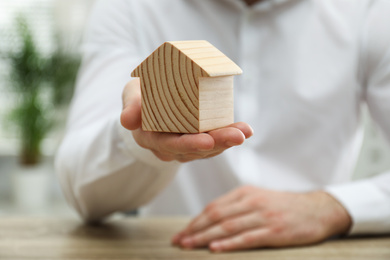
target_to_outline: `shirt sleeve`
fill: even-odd
[[[386,139],[390,141],[390,31],[388,26],[390,23],[390,1],[379,0],[372,3],[365,21],[362,46],[362,58],[361,78],[363,89],[363,96],[366,102],[372,117],[382,131]],[[328,187],[327,191],[340,201],[349,212],[354,222],[349,234],[390,233],[390,171],[372,178],[346,184]]]
[[[60,182],[68,202],[76,209],[83,219],[90,221],[99,220],[114,212],[135,209],[148,202],[164,188],[174,176],[180,164],[173,162],[162,162],[149,151],[138,146],[132,137],[131,132],[123,128],[120,123],[120,115],[122,107],[121,96],[123,88],[130,79],[130,71],[144,59],[139,54],[137,41],[135,36],[131,13],[131,1],[115,0],[113,1],[98,1],[91,14],[90,24],[85,36],[83,47],[83,60],[69,114],[67,129],[65,135],[57,153],[55,165]]]

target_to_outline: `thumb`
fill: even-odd
[[[122,100],[123,108],[120,119],[122,126],[129,130],[135,130],[141,127],[141,99],[140,82],[138,78],[129,82],[125,87],[122,94]]]

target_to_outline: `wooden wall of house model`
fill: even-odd
[[[199,133],[226,126],[234,122],[233,115],[233,75],[241,74],[242,70],[231,60],[207,41],[177,41],[164,43],[148,57],[132,72],[131,77],[140,77],[142,98],[142,129],[148,131],[180,133]]]

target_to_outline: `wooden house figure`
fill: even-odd
[[[233,76],[243,73],[241,69],[225,55],[207,41],[174,41],[164,43],[149,56],[132,72],[131,77],[140,77],[142,100],[142,129],[146,131],[181,133],[196,133],[205,132],[232,124],[234,120],[233,101]]]

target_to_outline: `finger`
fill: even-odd
[[[126,85],[122,94],[122,100],[123,108],[120,119],[122,124],[126,129],[133,130],[138,129],[141,125],[141,96],[139,79],[134,79],[136,80],[131,81]]]
[[[222,153],[229,147],[225,148],[214,149],[209,152],[207,151],[203,151],[194,153],[178,154],[176,156],[177,158],[175,159],[181,162],[186,162],[195,160],[200,159],[205,159],[214,157],[221,154]]]
[[[250,125],[244,122],[236,122],[238,123],[231,124],[230,127],[233,127],[238,129],[244,134],[246,139],[251,137],[254,133],[254,131]]]
[[[175,157],[174,159],[180,162],[187,162],[196,160],[201,159],[205,159],[214,157],[222,153],[223,153],[224,150],[222,149],[218,149],[220,150],[209,152],[203,152],[191,153],[181,154],[171,155]]]
[[[201,214],[199,215],[190,222],[187,227],[183,232],[187,232],[188,234],[192,233],[190,228],[202,218],[204,213],[211,208],[219,205],[221,206],[229,204],[237,201],[241,199],[246,194],[244,189],[242,186],[241,188],[235,189],[227,194],[220,197],[215,200],[207,205]]]
[[[211,204],[208,206],[206,208],[197,219],[188,226],[187,230],[188,234],[192,234],[198,232],[215,224],[223,220],[242,214],[249,212],[254,209],[249,205],[251,204],[237,202],[239,203],[235,203],[227,205]]]
[[[159,141],[164,135],[168,136],[173,139],[175,138],[179,138],[180,134],[172,133],[164,133],[148,131],[145,131],[141,129],[136,129],[138,130],[133,131],[133,134],[134,138],[141,147],[152,150],[154,152],[163,154],[165,150],[166,149],[160,149],[159,145],[160,147]]]
[[[219,240],[242,232],[251,229],[258,227],[263,224],[263,220],[257,212],[247,214],[243,214],[239,216],[231,218],[209,228],[204,231],[199,232],[191,236],[185,236],[181,235],[180,242],[181,246],[187,248],[203,247],[204,246],[209,245],[209,243],[215,240]]]
[[[270,231],[265,228],[257,228],[259,229],[250,230],[236,235],[232,237],[225,238],[217,241],[212,242],[209,247],[211,251],[216,252],[223,252],[240,250],[258,248],[270,246],[272,245],[274,239],[270,235]]]
[[[172,245],[179,245],[180,243],[180,242],[184,236],[185,235],[183,231],[182,231],[178,233],[172,237],[171,241]]]
[[[180,134],[160,133],[156,133],[150,136],[150,140],[151,146],[156,147],[158,151],[164,152],[169,152],[175,154],[183,154],[199,152],[204,152],[213,150],[215,144],[214,140],[210,135],[205,133],[195,134]]]
[[[207,155],[206,154],[198,153],[179,154],[175,154],[170,152],[166,153],[163,153],[148,147],[147,145],[141,145],[141,146],[149,149],[153,152],[155,156],[159,158],[160,160],[168,162],[171,161],[176,160],[180,162],[187,162],[192,161],[197,159],[201,159],[207,157]],[[140,143],[142,144],[142,140]]]
[[[214,206],[220,205],[220,206],[233,204],[232,203],[241,201],[246,195],[251,193],[255,187],[251,186],[242,186],[242,187],[235,189],[227,194],[223,195],[207,205],[203,212],[198,216],[191,221],[184,230],[179,233],[179,234],[184,235],[182,234],[188,235],[192,233],[189,228],[191,226],[198,221],[203,215],[203,214],[207,209],[208,208],[212,208],[214,204]]]
[[[244,186],[233,190],[226,194],[216,199],[211,203],[209,204],[211,207],[211,204],[224,205],[239,201],[249,193],[249,189],[252,189],[248,186]]]
[[[243,143],[245,139],[245,136],[241,130],[237,128],[233,127],[226,127],[214,130],[213,130],[209,132],[209,135],[213,137],[217,148],[225,148],[225,149],[230,147],[239,145]]]
[[[215,152],[211,149],[214,145],[214,139],[207,134],[194,134],[190,135],[185,134],[163,133],[144,131],[141,128],[133,131],[133,136],[138,145],[146,149],[152,150],[157,157],[165,161],[170,161],[175,159],[183,162],[207,157],[209,154]],[[211,150],[211,152],[198,152],[201,151]]]

